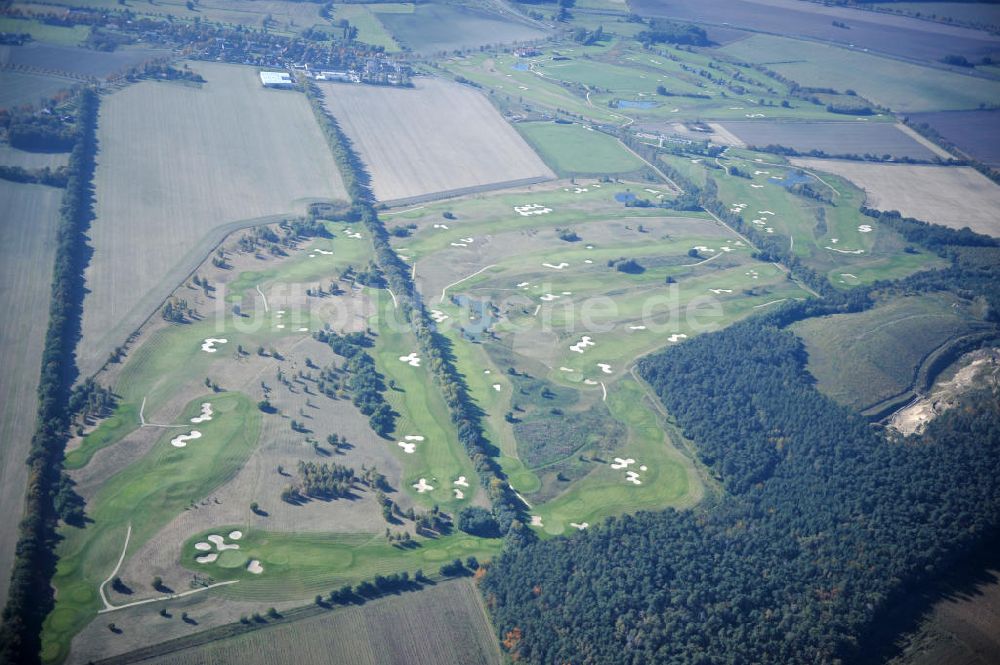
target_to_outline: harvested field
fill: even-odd
[[[721,49],[723,53],[751,62],[764,65],[804,86],[829,87],[831,81],[836,81],[838,90],[852,89],[865,98],[899,112],[917,112],[976,109],[982,104],[992,105],[1000,101],[1000,81],[972,77],[967,74],[935,69],[845,48],[769,35],[755,35],[747,39],[730,44]]]
[[[955,228],[969,227],[974,231],[1000,237],[1000,187],[970,167],[953,167],[922,165],[882,164],[849,161],[796,158],[791,160],[793,164],[842,176],[865,190],[867,206],[882,210],[897,210],[903,215]]]
[[[68,89],[80,84],[77,80],[55,76],[33,74],[14,71],[5,70],[0,72],[0,109],[11,108],[26,104],[37,105],[41,99],[48,99],[56,95],[59,91]]]
[[[335,84],[324,84],[325,103],[354,143],[372,176],[374,192],[378,200],[400,202],[469,190],[495,188],[522,182],[544,180],[555,176],[481,93],[462,85],[438,79],[422,78],[415,81],[415,89]]]
[[[0,223],[5,240],[0,247],[0,306],[5,315],[0,320],[0,403],[0,504],[5,508],[0,515],[0,598],[6,598],[28,469],[25,463],[37,413],[36,391],[40,374],[42,350],[47,326],[51,279],[55,249],[55,235],[62,190],[49,187],[0,181],[0,199],[5,207]]]
[[[833,122],[776,122],[732,121],[722,125],[748,145],[761,148],[770,145],[780,145],[804,152],[819,150],[831,155],[871,154],[881,156],[887,154],[897,158],[905,157],[922,160],[932,160],[936,153],[891,123]]]
[[[85,300],[82,343],[77,355],[84,376],[99,368],[111,350],[123,342],[228,231],[266,216],[303,213],[307,202],[346,197],[337,169],[304,97],[297,92],[262,89],[253,68],[199,62],[191,66],[209,81],[200,87],[172,83],[142,82],[109,96],[102,104],[98,131],[100,144],[95,181],[97,203],[90,235],[95,251],[87,273],[89,293]]]
[[[46,74],[102,78],[132,66],[151,59],[170,55],[170,51],[161,49],[133,48],[123,48],[113,52],[109,52],[39,43],[29,43],[22,46],[0,46],[0,66],[25,68],[29,71]]]
[[[41,153],[19,150],[3,143],[0,147],[0,165],[21,167],[30,169],[47,167],[54,168],[68,164],[69,153]]]
[[[682,0],[666,3],[656,0],[634,0],[629,4],[632,11],[643,16],[664,16],[702,23],[745,28],[757,32],[795,36],[841,44],[884,53],[903,58],[936,61],[949,54],[958,54],[977,59],[1000,48],[1000,39],[982,32],[904,17],[823,6],[817,3],[802,3],[795,0],[735,0],[707,3],[697,0]],[[833,25],[834,20],[845,23],[851,27],[847,31]]]
[[[938,132],[948,141],[973,158],[991,166],[1000,166],[1000,111],[955,111],[913,114],[908,117],[915,123],[925,123]]]
[[[463,49],[477,48],[487,44],[499,44],[540,39],[545,36],[545,32],[521,22],[507,19],[499,15],[474,8],[458,5],[432,4],[417,4],[412,12],[382,12],[377,4],[372,7],[378,18],[389,30],[397,41],[416,52],[426,54]]]
[[[432,663],[436,665],[498,665],[502,662],[498,644],[477,591],[467,579],[443,582],[420,591],[376,600],[359,607],[347,607],[308,618],[142,661],[156,665],[186,665],[190,663],[217,665],[236,663],[250,665],[286,662],[290,649],[295,651],[295,662],[301,665],[324,665],[330,662],[359,664],[406,663]]]

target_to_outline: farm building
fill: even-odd
[[[281,88],[289,88],[293,86],[294,82],[291,77],[287,72],[279,72],[261,71],[259,74],[261,82],[264,87]]]

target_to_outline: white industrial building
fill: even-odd
[[[288,72],[261,71],[259,74],[263,86],[274,88],[290,88],[294,86],[294,82]]]

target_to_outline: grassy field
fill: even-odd
[[[0,223],[6,241],[0,247],[0,280],[4,286],[0,294],[0,303],[7,314],[0,322],[0,364],[5,369],[0,376],[0,439],[0,502],[5,507],[0,522],[0,599],[6,597],[28,471],[25,461],[34,429],[37,411],[36,391],[40,374],[44,334],[48,321],[48,306],[55,249],[55,236],[62,190],[49,187],[0,181],[0,198],[4,203],[5,212]]]
[[[481,9],[450,4],[418,4],[409,12],[398,11],[398,6],[393,2],[392,11],[382,11],[380,4],[373,4],[371,8],[397,41],[410,49],[419,53],[428,54],[459,49],[474,48],[484,45],[534,40],[544,37],[545,33],[541,30]]]
[[[459,190],[490,188],[517,181],[552,178],[551,171],[480,93],[468,87],[438,79],[419,79],[415,89],[324,84],[325,103],[353,142],[372,175],[374,193],[380,201],[410,200]],[[405,111],[406,122],[399,122],[400,113]]]
[[[43,100],[51,99],[58,91],[71,89],[80,83],[72,79],[53,76],[38,75],[6,70],[0,72],[0,109],[8,109],[27,104],[38,105]]]
[[[78,46],[87,38],[88,30],[84,25],[70,26],[49,25],[36,20],[28,20],[5,17],[0,20],[0,32],[19,34],[24,33],[30,34],[33,40],[64,46]]]
[[[972,79],[964,75],[929,68],[836,47],[766,35],[756,35],[721,48],[722,53],[748,61],[765,65],[805,86],[828,87],[831,81],[837,81],[837,90],[853,89],[866,98],[899,112],[975,109],[982,103],[989,105],[1000,102],[1000,81]]]
[[[386,52],[398,52],[400,47],[393,37],[387,30],[373,10],[373,6],[358,4],[339,4],[335,6],[334,21],[346,20],[358,30],[358,40],[376,46],[382,46]]]
[[[617,174],[634,172],[644,167],[644,163],[612,137],[577,124],[535,123],[520,123],[518,129],[560,176]]]
[[[300,665],[320,665],[332,662],[371,665],[390,663],[433,663],[443,665],[499,665],[502,661],[493,631],[475,588],[467,580],[446,581],[418,592],[372,601],[362,606],[342,608],[313,617],[162,656],[146,661],[155,665],[186,665],[193,663],[217,665],[240,662],[246,665],[262,665],[283,660],[293,650]]]
[[[234,476],[256,447],[261,415],[246,396],[234,393],[212,396],[212,404],[219,416],[198,426],[204,437],[184,448],[176,448],[169,443],[178,431],[166,429],[150,454],[107,480],[88,504],[87,513],[92,522],[84,529],[66,526],[62,530],[63,539],[58,548],[59,563],[53,582],[59,598],[58,606],[46,620],[43,635],[43,659],[48,662],[63,660],[68,652],[70,638],[92,619],[102,605],[97,586],[115,569],[115,562],[122,550],[127,530],[131,530],[128,546],[133,552],[175,516]],[[200,411],[200,397],[185,409],[185,418],[196,416]]]
[[[793,330],[802,338],[809,356],[808,369],[815,376],[820,390],[842,403],[861,410],[904,392],[910,387],[920,366],[930,353],[948,341],[983,328],[974,315],[950,297],[928,295],[896,299],[862,313],[838,315],[808,320],[793,326]]]
[[[83,336],[77,358],[84,376],[96,370],[115,347],[123,342],[228,231],[263,216],[301,213],[309,201],[345,197],[340,177],[304,97],[297,92],[262,89],[254,68],[200,62],[191,66],[208,80],[201,86],[144,81],[107,97],[101,107],[99,123],[100,152],[97,158],[95,221],[90,235],[95,251],[87,273],[88,294],[84,307]]]

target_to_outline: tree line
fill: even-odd
[[[63,493],[62,504],[72,504],[61,467],[71,420],[69,402],[76,373],[74,351],[79,334],[84,288],[83,270],[89,257],[85,234],[92,219],[92,180],[95,164],[98,97],[95,91],[86,88],[79,95],[66,188],[60,210],[48,325],[45,338],[38,392],[38,416],[27,462],[30,470],[9,593],[0,626],[0,663],[35,663],[39,661],[41,625],[55,603],[50,581],[55,570],[58,514],[54,503],[57,493]]]

